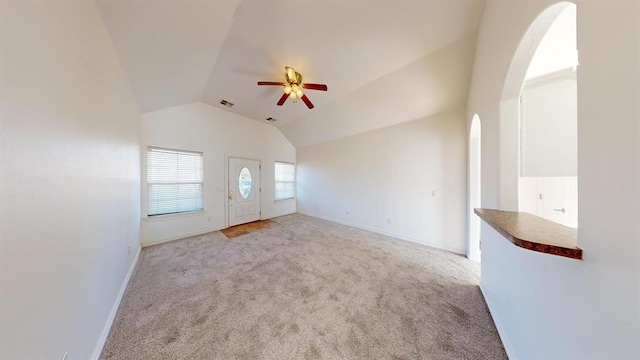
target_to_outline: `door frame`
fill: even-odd
[[[479,217],[474,213],[474,209],[482,207],[481,196],[482,188],[481,184],[482,152],[482,121],[477,113],[472,116],[469,128],[467,141],[468,143],[468,162],[467,166],[468,176],[468,204],[467,251],[466,256],[471,260],[477,262],[481,262],[481,222]]]
[[[229,200],[229,162],[231,158],[245,160],[256,161],[259,163],[260,183],[259,191],[260,203],[259,211],[260,213],[260,220],[262,220],[262,209],[263,203],[261,187],[262,189],[262,160],[260,159],[225,154],[224,175],[224,193],[225,215],[225,228],[230,227]]]

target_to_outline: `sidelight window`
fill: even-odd
[[[295,164],[291,163],[283,162],[275,162],[275,200],[278,201],[278,200],[293,199],[295,196]]]

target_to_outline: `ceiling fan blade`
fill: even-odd
[[[328,89],[327,85],[323,84],[313,84],[306,83],[302,84],[302,87],[306,89],[313,90],[327,91]]]
[[[280,99],[277,104],[278,106],[282,106],[285,102],[289,96],[288,94],[284,93]]]
[[[277,86],[283,86],[286,84],[282,82],[260,81],[256,84],[260,86],[264,85]]]
[[[314,107],[314,106],[311,101],[310,101],[306,95],[307,94],[303,94],[301,97],[301,98],[305,104],[306,104],[309,109],[313,109]]]

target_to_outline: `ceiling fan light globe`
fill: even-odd
[[[303,93],[299,88],[296,92],[296,93],[298,97],[302,97],[303,95]]]
[[[296,92],[291,92],[290,94],[290,98],[293,100],[294,100],[298,97],[297,96]]]
[[[290,94],[292,91],[292,87],[290,86],[285,86],[284,91],[286,94]]]

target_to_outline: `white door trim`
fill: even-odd
[[[263,203],[261,188],[262,186],[262,160],[254,158],[225,154],[224,173],[224,194],[225,204],[224,202],[225,210],[225,227],[230,227],[229,200],[229,162],[231,158],[245,160],[256,161],[259,163],[260,185],[260,189],[259,193],[260,199],[260,207],[258,211],[260,212],[260,220],[262,220],[262,215],[261,215]]]

